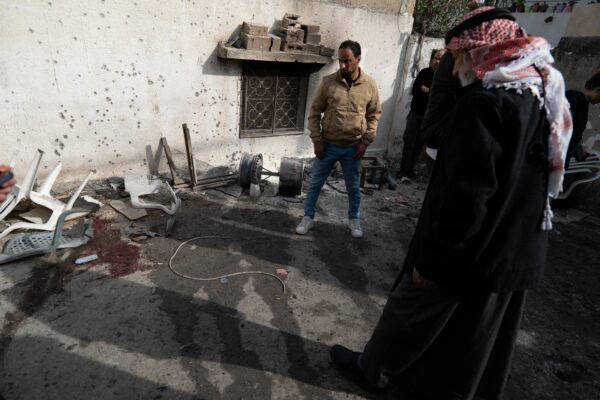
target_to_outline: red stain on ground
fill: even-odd
[[[110,229],[111,221],[102,219],[95,218],[93,221],[94,237],[90,243],[90,254],[97,254],[99,259],[95,263],[107,263],[111,276],[116,277],[127,275],[137,271],[145,269],[145,267],[141,261],[140,248],[122,240],[119,229]]]

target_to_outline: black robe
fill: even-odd
[[[542,281],[547,250],[547,232],[540,229],[547,198],[549,167],[547,144],[549,125],[545,114],[540,108],[539,102],[528,90],[521,94],[500,88],[487,90],[479,82],[466,88],[466,92],[457,105],[450,124],[450,131],[440,149],[422,208],[421,213],[405,262],[405,270],[410,271],[414,266],[424,276],[440,285],[458,287],[475,287],[489,291],[502,292],[525,289],[538,286]]]
[[[464,96],[457,104],[447,137],[440,148],[417,226],[401,273],[388,299],[379,322],[360,359],[360,365],[371,384],[381,388],[393,380],[399,382],[403,392],[426,399],[502,399],[509,371],[527,289],[539,285],[542,279],[547,249],[547,232],[540,229],[546,203],[549,166],[546,147],[549,125],[537,99],[527,91],[522,94],[502,89],[486,90],[479,82],[464,89]],[[435,284],[427,288],[415,287],[410,278],[414,267]]]

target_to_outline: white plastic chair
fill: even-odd
[[[140,173],[130,172],[125,174],[125,189],[130,195],[132,207],[137,208],[149,208],[161,210],[170,215],[174,215],[181,204],[181,200],[177,195],[180,190],[174,191],[171,185],[158,179],[149,180],[146,173]],[[162,185],[166,186],[173,200],[170,207],[157,203],[148,203],[139,198],[139,196],[150,194],[157,193]]]
[[[42,157],[44,153],[42,150],[38,149],[36,154],[33,159],[21,184],[14,185],[12,190],[6,198],[0,205],[0,221],[12,212],[19,202],[29,197],[35,183],[35,179],[37,174]]]
[[[55,229],[58,220],[61,214],[72,209],[75,202],[80,195],[83,189],[89,180],[93,173],[91,170],[82,182],[72,195],[67,204],[50,196],[49,193],[51,187],[58,174],[53,175],[54,169],[42,185],[40,192],[30,191],[29,197],[33,203],[50,209],[53,212],[45,223],[18,222],[13,224],[8,227],[0,234],[0,238],[2,238],[11,232],[18,229],[33,230],[42,230],[51,231]],[[50,186],[46,185],[50,180]]]

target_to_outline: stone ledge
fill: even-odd
[[[261,61],[274,62],[293,63],[320,64],[324,65],[332,62],[332,58],[315,54],[296,52],[279,52],[256,51],[237,48],[227,46],[223,43],[219,43],[217,49],[217,57],[225,59],[231,59],[251,61]]]

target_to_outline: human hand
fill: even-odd
[[[421,275],[416,268],[413,268],[412,275],[412,280],[414,285],[418,287],[423,289],[431,287],[434,283]]]
[[[11,192],[12,190],[12,185],[13,187],[16,183],[16,179],[12,178],[0,185],[0,203],[4,201],[6,198],[7,194]],[[0,178],[11,172],[12,168],[8,166],[2,165],[0,165]]]
[[[314,145],[314,152],[315,156],[319,159],[323,159],[323,158],[325,155],[325,144],[321,141],[317,141],[313,143]]]
[[[427,93],[429,93],[430,92],[430,88],[424,85],[423,84],[420,88],[422,92]]]
[[[367,146],[365,143],[361,142],[357,145],[357,149],[355,155],[353,156],[353,160],[357,160],[361,159],[364,155],[367,148]]]

